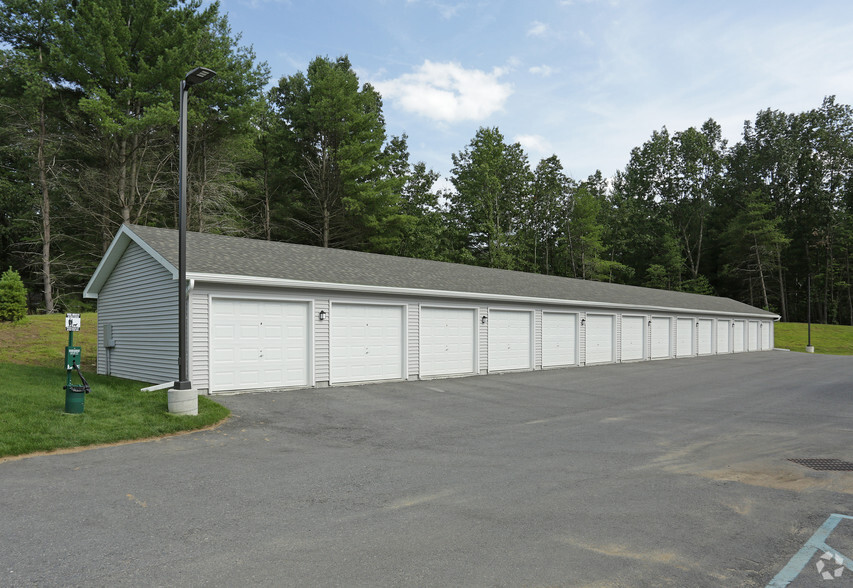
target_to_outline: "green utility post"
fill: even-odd
[[[66,315],[66,329],[69,333],[68,345],[65,349],[65,364],[67,375],[65,389],[66,393],[65,402],[65,412],[71,414],[80,414],[84,412],[84,404],[85,394],[88,390],[88,385],[78,386],[71,385],[72,373],[75,369],[80,373],[79,368],[81,361],[81,347],[73,345],[73,333],[80,330],[81,319],[79,314],[70,313]]]

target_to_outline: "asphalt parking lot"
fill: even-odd
[[[834,458],[853,461],[853,358],[772,352],[428,381],[247,394],[220,399],[235,413],[229,421],[213,430],[154,441],[0,462],[0,586],[230,586],[244,584],[275,586],[766,586],[832,514],[853,515],[853,472],[812,470],[791,462],[789,458]],[[790,576],[791,586],[853,585],[853,570],[846,559],[840,577],[826,583],[816,567],[820,554],[805,555],[802,570]],[[853,520],[844,519],[828,541],[839,551],[853,556]]]

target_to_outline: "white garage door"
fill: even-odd
[[[762,321],[761,326],[761,350],[768,350],[772,349],[771,341],[772,323],[769,321]]]
[[[631,361],[644,359],[644,351],[645,317],[641,316],[626,316],[622,315],[622,320],[621,357],[622,361]]]
[[[530,369],[532,365],[531,350],[532,313],[527,311],[497,310],[490,310],[488,317],[488,351],[489,371],[494,371],[518,369]]]
[[[422,307],[420,311],[420,373],[425,376],[442,375],[467,374],[475,372],[476,309],[433,307]]]
[[[671,319],[667,317],[653,317],[651,328],[651,356],[653,359],[660,358],[667,358],[671,356]]]
[[[731,322],[727,320],[717,320],[717,353],[728,353],[731,351],[730,346]]]
[[[586,364],[614,362],[614,337],[613,330],[615,317],[610,315],[587,314],[586,321]]]
[[[577,314],[542,312],[542,367],[573,365],[577,364],[577,348],[576,344],[577,334]]]
[[[692,356],[694,354],[693,349],[694,333],[693,328],[694,324],[693,319],[687,318],[678,318],[676,324],[676,357]]]
[[[351,303],[333,303],[330,310],[330,379],[332,383],[371,381],[404,378],[403,367],[403,325],[404,307],[396,305],[378,305]]]
[[[310,386],[309,319],[309,304],[305,302],[289,302],[229,299],[213,299],[211,313],[211,349],[210,392],[291,386]]]
[[[698,355],[707,355],[713,353],[713,319],[698,319]]]
[[[759,349],[758,345],[759,343],[759,325],[758,321],[748,321],[748,351],[755,351]]]
[[[741,320],[735,320],[733,323],[733,352],[738,353],[744,351],[745,337],[745,321]]]

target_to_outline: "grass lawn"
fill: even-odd
[[[12,363],[24,365],[34,365],[64,368],[64,350],[68,343],[68,332],[65,331],[64,314],[32,315],[16,323],[0,322],[0,363]],[[81,331],[74,333],[74,345],[81,347],[82,360],[81,369],[85,375],[95,373],[97,338],[97,313],[82,313],[81,318]]]
[[[839,355],[853,355],[853,326],[811,324],[811,341],[816,353]],[[804,323],[787,323],[777,322],[775,326],[775,346],[805,353],[805,349],[808,339],[808,325]]]
[[[108,376],[95,375],[95,354],[97,326],[95,313],[82,314],[81,331],[74,334],[74,344],[82,347],[82,370],[93,391],[85,397],[84,413],[75,415],[65,414],[65,389],[64,349],[69,340],[64,325],[64,315],[31,316],[16,324],[0,323],[0,458],[38,452],[155,437],[202,428],[220,422],[230,414],[228,409],[204,396],[199,397],[199,414],[195,416],[179,416],[168,414],[167,391],[139,392],[149,384]],[[76,372],[72,378],[72,384],[80,384]]]
[[[168,413],[166,391],[140,392],[145,383],[105,376],[85,376],[93,391],[85,397],[84,413],[77,415],[64,414],[66,373],[64,369],[27,366],[5,363],[0,366],[0,457],[18,455],[35,452],[153,437],[205,427],[218,422],[229,415],[228,409],[203,396],[199,398],[199,414],[195,416],[176,416]],[[80,382],[75,373],[72,380],[75,385]]]

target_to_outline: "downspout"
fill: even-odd
[[[187,342],[186,342],[188,350],[186,359],[187,363],[186,367],[188,378],[192,371],[192,352],[191,327],[193,320],[193,315],[191,311],[192,304],[191,297],[192,292],[195,286],[195,279],[187,279],[186,298],[187,307],[186,312],[186,326]]]

